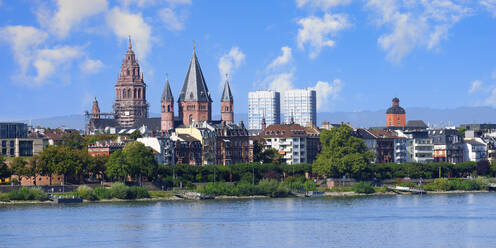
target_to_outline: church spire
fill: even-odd
[[[166,85],[163,91],[162,95],[161,100],[167,102],[173,102],[173,95],[170,86],[170,84],[168,79],[168,75],[166,73]]]
[[[129,35],[128,48],[130,50],[132,50],[132,45],[130,36]]]
[[[233,102],[233,97],[231,92],[229,83],[228,78],[228,74],[226,74],[226,79],[222,96],[221,98],[221,102]]]
[[[185,80],[179,97],[178,101],[185,101],[208,102],[212,102],[209,91],[207,86],[199,63],[197,58],[195,49],[193,49],[193,53]]]

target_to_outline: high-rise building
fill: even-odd
[[[266,125],[279,124],[280,122],[280,93],[275,91],[268,90],[266,91],[257,91],[248,93],[249,108],[248,113],[248,130],[262,130],[262,119],[265,119]]]
[[[317,118],[316,103],[316,91],[312,89],[296,89],[294,90],[289,90],[284,92],[283,101],[284,123],[288,124],[293,122],[300,125],[305,126],[309,123],[316,125]]]

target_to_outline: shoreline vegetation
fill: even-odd
[[[192,201],[196,202],[197,200],[186,199],[175,196],[174,191],[153,190],[149,191],[142,187],[134,186],[127,186],[122,183],[115,183],[113,187],[105,188],[101,187],[93,188],[83,185],[73,192],[59,193],[52,194],[52,196],[59,197],[78,197],[83,198],[83,203],[106,203],[129,202],[149,202],[172,201]],[[235,186],[230,186],[225,183],[211,183],[197,189],[196,192],[203,193],[209,193],[215,195],[215,200],[238,199],[298,198],[295,193],[286,189],[281,189],[282,186],[268,180],[260,185],[252,185],[254,189],[269,190],[265,192],[261,191],[256,194],[232,194],[237,190]],[[401,195],[409,194],[391,190],[384,186],[380,187],[372,187],[369,183],[360,182],[351,187],[342,186],[329,189],[315,188],[315,190],[323,190],[323,198],[349,197]],[[28,187],[6,193],[0,193],[0,205],[45,204],[54,204],[49,200],[47,192],[45,193],[38,188],[26,188]],[[461,179],[454,179],[440,178],[445,180],[429,183],[442,186],[440,187],[427,186],[427,190],[428,194],[461,194],[488,193],[493,192],[475,185],[473,189],[463,189],[463,187],[447,186],[445,185],[460,185]],[[409,183],[400,185],[407,185],[412,186]],[[14,199],[10,199],[7,197],[13,197]],[[473,185],[477,184],[469,183]]]

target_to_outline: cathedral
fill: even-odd
[[[147,86],[134,52],[132,48],[131,39],[129,39],[128,49],[123,60],[120,72],[115,85],[115,100],[113,106],[113,112],[105,113],[101,112],[96,97],[90,113],[86,112],[86,132],[89,134],[99,132],[104,132],[108,133],[108,129],[133,129],[140,128],[144,126],[154,134],[165,134],[170,130],[182,126],[189,126],[194,123],[204,122],[216,124],[234,124],[233,103],[233,99],[228,80],[226,79],[222,96],[220,100],[221,110],[221,121],[212,121],[212,99],[206,83],[194,47],[192,56],[182,89],[177,100],[178,115],[176,116],[174,110],[174,97],[167,77],[161,98],[161,118],[149,118],[149,105],[146,99],[146,90]]]

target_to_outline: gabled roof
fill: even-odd
[[[228,80],[226,80],[225,83],[223,93],[221,98],[221,102],[233,102],[233,97],[231,92],[230,87]]]
[[[166,85],[163,91],[162,95],[161,100],[167,102],[174,102],[173,97],[169,82],[168,77],[167,77],[166,81]]]
[[[203,76],[196,54],[194,49],[190,64],[178,101],[180,102],[185,101],[212,102],[208,89]]]

